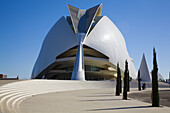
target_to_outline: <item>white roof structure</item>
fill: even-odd
[[[143,55],[140,66],[139,71],[140,69],[140,75],[141,81],[146,82],[151,82],[151,77],[150,72],[148,68],[147,62],[146,61],[144,53]]]
[[[63,79],[62,76],[71,76],[73,69],[74,64],[76,56],[80,56],[84,59],[81,59],[84,66],[86,79],[89,78],[93,79],[97,77],[105,79],[110,79],[115,76],[117,63],[119,62],[119,65],[122,72],[124,71],[125,64],[125,60],[127,60],[129,65],[130,76],[135,79],[136,75],[136,70],[134,66],[133,62],[127,51],[126,44],[124,38],[121,33],[113,22],[106,16],[101,16],[102,4],[101,4],[87,10],[82,10],[69,5],[68,6],[69,11],[71,15],[66,17],[61,17],[51,29],[48,33],[43,42],[42,47],[36,62],[34,66],[31,78],[42,78],[48,75],[49,78],[56,78],[53,76],[57,76]],[[84,52],[77,52],[79,43],[77,37],[77,33],[84,33],[85,36],[81,43],[83,48],[82,51]],[[79,53],[83,55],[75,55]]]

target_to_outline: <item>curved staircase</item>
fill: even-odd
[[[115,82],[113,81],[79,81],[61,80],[24,80],[26,81],[21,81],[7,84],[0,87],[0,112],[5,113],[20,113],[19,108],[20,103],[27,98],[40,94],[58,92],[62,91],[79,90],[87,89],[106,88],[112,88],[115,86]]]

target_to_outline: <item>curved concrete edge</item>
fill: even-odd
[[[65,91],[78,90],[84,89],[88,89],[107,88],[112,88],[115,86],[115,82],[113,81],[79,81],[61,80],[26,80],[28,81],[23,81],[11,83],[4,85],[0,87],[0,100],[1,98],[0,105],[0,110],[2,113],[6,113],[6,112],[10,113],[11,112],[16,113],[20,113],[19,108],[20,103],[24,100],[35,95],[49,93]]]

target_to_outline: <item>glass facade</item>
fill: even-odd
[[[85,71],[92,72],[100,72],[98,71],[103,70],[105,69],[95,66],[89,65],[85,65]],[[73,71],[73,66],[69,66],[64,68],[62,69],[68,71]]]

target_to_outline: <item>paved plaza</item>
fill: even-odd
[[[143,102],[136,100],[130,99],[126,100],[122,100],[122,96],[115,96],[115,92],[113,88],[109,88],[107,89],[90,89],[86,90],[68,91],[52,93],[39,95],[29,98],[23,101],[20,106],[20,109],[22,113],[48,113],[46,112],[55,113],[145,113],[155,113],[153,112],[162,113],[169,113],[170,108],[168,107],[163,106],[159,107],[151,107],[151,104],[144,102]]]
[[[0,109],[1,113],[144,113],[142,112],[149,113],[155,113],[153,112],[162,113],[169,113],[170,109],[166,104],[162,104],[162,100],[167,100],[162,98],[167,97],[165,98],[169,99],[168,94],[170,90],[169,85],[163,83],[159,83],[161,87],[160,89],[161,107],[151,107],[151,103],[145,102],[141,102],[144,101],[139,98],[144,98],[145,94],[149,101],[149,95],[151,90],[149,82],[147,84],[148,88],[144,91],[139,92],[135,87],[138,82],[132,82],[130,86],[133,86],[130,91],[128,100],[122,100],[122,96],[115,96],[115,81],[82,81],[50,80],[28,80],[24,81],[17,81],[9,83],[9,81],[5,84],[0,86]],[[140,96],[144,94],[144,96]]]

